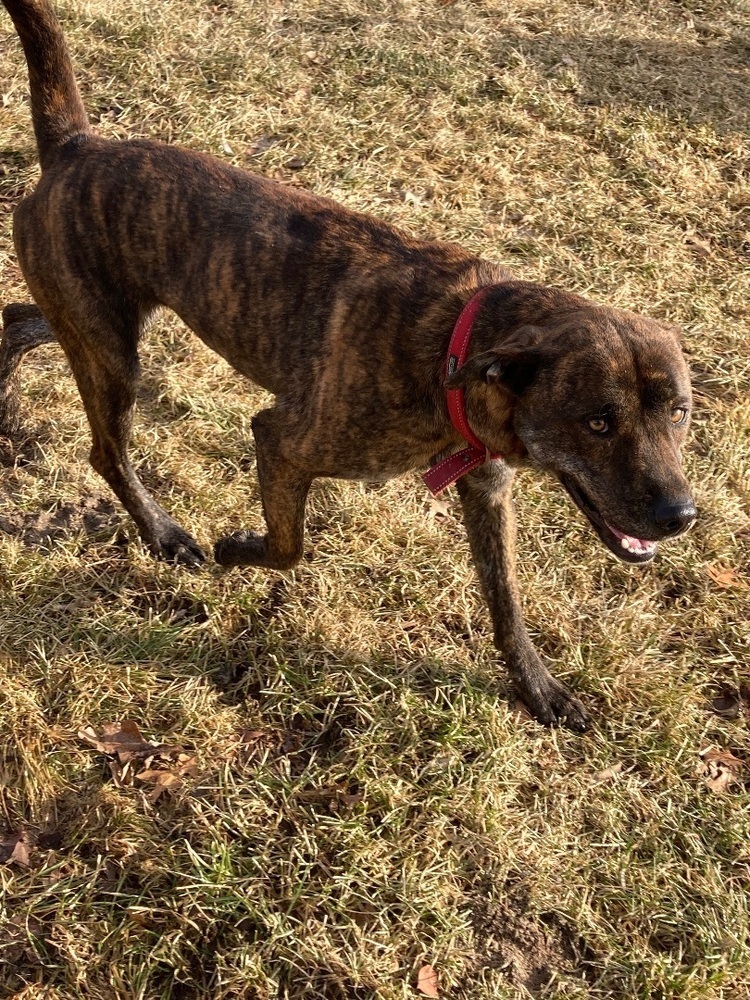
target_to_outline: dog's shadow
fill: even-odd
[[[157,880],[144,887],[142,860],[152,838],[159,842],[159,863],[188,839],[193,850],[211,855],[209,827],[195,823],[196,813],[226,805],[224,795],[234,796],[236,807],[258,795],[256,785],[278,790],[274,825],[238,834],[234,825],[220,836],[250,839],[239,849],[251,852],[253,838],[271,838],[271,863],[281,866],[309,829],[317,831],[321,817],[365,806],[370,827],[376,830],[386,806],[356,781],[353,761],[372,743],[374,753],[389,753],[370,719],[375,701],[389,699],[394,711],[381,724],[397,745],[402,726],[397,707],[405,691],[413,707],[461,696],[455,681],[459,669],[437,657],[407,656],[397,665],[387,650],[373,649],[369,655],[327,642],[325,635],[298,634],[286,620],[287,603],[296,581],[277,576],[268,580],[254,606],[224,629],[206,627],[209,616],[195,589],[186,586],[179,592],[157,589],[147,571],[128,562],[127,554],[111,557],[98,593],[92,591],[98,573],[82,564],[44,582],[47,593],[74,596],[88,590],[92,600],[62,600],[54,607],[57,634],[45,637],[43,656],[50,669],[37,685],[36,696],[50,730],[47,752],[70,750],[82,723],[100,732],[103,723],[132,718],[144,734],[198,753],[202,772],[154,808],[140,803],[146,786],[117,788],[105,755],[91,751],[89,763],[67,768],[66,787],[44,798],[26,793],[24,757],[8,747],[2,754],[5,774],[17,788],[7,817],[13,830],[30,829],[33,867],[65,865],[66,856],[85,877],[89,906],[113,932],[127,923],[128,907],[136,906],[148,920],[151,907],[169,924],[171,910],[153,897]],[[157,672],[156,682],[172,688],[182,680],[202,688],[201,703],[215,703],[218,719],[235,709],[236,739],[225,739],[228,757],[213,756],[201,747],[194,706],[172,695],[168,705],[150,702],[136,676],[134,704],[122,699],[123,672]],[[239,909],[237,926],[222,919],[199,922],[201,964],[194,969],[195,981],[210,990],[216,952],[262,940],[269,930]],[[101,684],[102,697],[82,721],[75,684],[87,683],[78,676],[65,683],[66,660],[78,661],[96,639],[94,631],[111,629],[117,620],[117,633],[103,653],[115,698],[107,696],[108,681]],[[307,969],[315,997],[369,1000],[378,994],[331,969]],[[56,963],[55,912],[36,920],[30,928],[45,959]],[[142,813],[143,843],[123,849],[118,834],[121,821],[135,809]],[[393,758],[388,764],[411,781],[428,786],[432,778],[412,774],[412,760]],[[294,899],[280,899],[279,910],[296,918]],[[421,732],[427,746],[436,745],[443,733]],[[332,667],[338,672],[335,685],[327,684],[324,672]],[[297,679],[300,684],[299,698],[283,694]],[[18,633],[12,645],[20,655],[25,639]],[[108,560],[107,546],[98,545],[98,561]],[[144,633],[154,631],[153,640],[144,652]],[[364,689],[371,690],[373,703],[362,704]],[[107,622],[107,608],[114,605],[118,613]],[[122,625],[125,605],[133,624]],[[18,951],[23,968],[29,949]],[[471,686],[478,691],[482,681],[476,677]],[[243,726],[252,731],[246,744]],[[181,996],[176,983],[170,996]],[[288,974],[280,961],[280,978]],[[164,653],[154,663],[154,650]]]

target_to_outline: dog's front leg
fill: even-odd
[[[537,720],[546,725],[564,724],[579,732],[588,727],[588,717],[582,705],[565,687],[550,674],[532,645],[523,620],[515,569],[516,524],[511,493],[513,470],[500,461],[494,461],[463,477],[457,484],[473,558],[484,594],[488,603],[494,630],[495,644],[504,657],[509,671],[522,699]]]
[[[303,555],[304,517],[306,500],[313,476],[285,456],[295,438],[295,428],[287,424],[282,410],[272,408],[261,412],[253,418],[252,427],[256,443],[256,462],[262,503],[268,531],[266,535],[246,530],[235,532],[218,540],[214,548],[214,556],[217,563],[226,566],[251,565],[282,570],[291,569]]]

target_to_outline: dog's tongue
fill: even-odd
[[[635,554],[649,554],[654,553],[657,547],[657,542],[635,538],[620,531],[607,522],[607,527],[618,539],[623,548]]]

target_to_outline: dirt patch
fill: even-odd
[[[471,921],[474,934],[474,954],[465,986],[467,990],[475,976],[488,969],[501,969],[513,985],[537,994],[549,983],[555,974],[581,975],[578,960],[580,950],[571,931],[563,926],[556,914],[532,916],[528,914],[525,894],[515,891],[503,900],[477,899],[472,906]]]
[[[47,548],[55,542],[78,534],[93,535],[119,523],[119,516],[113,503],[96,495],[86,495],[79,500],[55,504],[51,508],[37,512],[12,511],[8,514],[0,517],[0,533],[19,538],[29,547]]]

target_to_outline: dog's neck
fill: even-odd
[[[485,280],[479,287],[491,284],[474,321],[468,357],[500,349],[523,326],[546,326],[559,319],[566,311],[574,312],[589,303],[575,294],[533,283],[513,279],[500,267],[493,269],[488,268],[482,275]],[[513,392],[499,383],[489,384],[478,382],[466,387],[466,410],[472,431],[490,451],[501,454],[512,465],[522,463],[527,457],[527,449],[515,430],[513,420],[517,399]],[[476,287],[466,297],[467,301],[476,291]],[[441,362],[445,372],[445,355]]]

